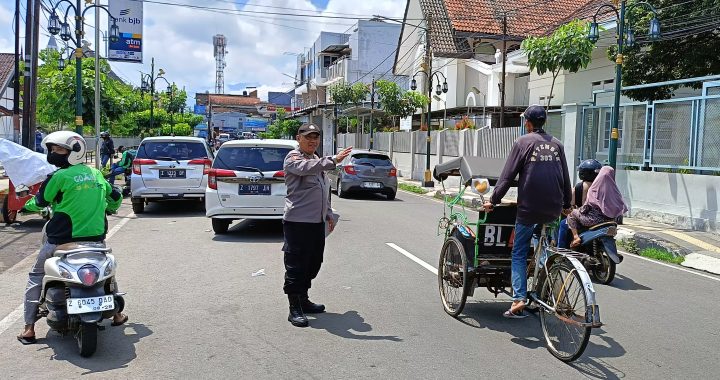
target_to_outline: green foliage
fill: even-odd
[[[626,25],[633,29],[638,43],[633,47],[624,47],[623,79],[622,86],[627,86],[720,74],[720,62],[717,58],[717,53],[720,49],[719,26],[715,24],[714,30],[708,21],[720,19],[720,0],[699,0],[688,2],[680,2],[676,0],[648,0],[657,9],[662,9],[659,18],[663,35],[670,36],[670,31],[676,31],[676,38],[650,42],[646,38],[652,14],[642,6],[635,7],[629,12]],[[671,98],[673,90],[680,86],[663,86],[634,90],[623,92],[629,97],[639,101],[667,99]],[[608,49],[609,60],[615,61],[616,48]],[[706,26],[693,33],[687,33],[687,30],[700,25]],[[702,82],[695,82],[687,85],[697,89],[702,87]]]
[[[328,90],[334,103],[341,105],[346,105],[351,104],[358,105],[364,101],[370,93],[370,90],[366,84],[360,82],[350,85],[343,81],[334,84],[328,87]]]
[[[417,186],[409,184],[403,183],[398,183],[398,189],[418,194],[423,194],[423,195],[428,193],[428,190],[424,188]]]
[[[663,250],[655,248],[645,248],[640,251],[641,256],[657,260],[676,264],[680,264],[684,261],[684,257],[680,256],[677,256],[670,252]]]
[[[193,134],[193,129],[186,123],[177,123],[171,127],[171,124],[163,124],[162,127],[161,134],[169,136],[174,133],[175,136],[189,136]]]
[[[573,73],[586,68],[591,61],[591,57],[594,46],[587,38],[588,25],[585,21],[576,20],[559,27],[551,36],[537,37],[529,37],[523,41],[522,47],[527,53],[530,70],[536,70],[540,76],[549,71],[553,78],[550,93],[548,99],[548,106],[552,98],[556,78],[563,69]]]
[[[297,135],[299,127],[303,124],[299,120],[286,118],[286,111],[282,108],[278,108],[275,121],[269,126],[266,132],[259,134],[260,137],[265,138],[293,138]]]
[[[422,108],[429,103],[428,97],[417,92],[413,91],[403,91],[397,83],[385,80],[380,80],[376,82],[376,90],[379,96],[380,106],[384,111],[393,116],[393,128],[395,118],[403,118],[411,116],[416,112],[418,108]]]

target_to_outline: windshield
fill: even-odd
[[[384,166],[393,166],[388,156],[380,154],[361,153],[353,155],[352,159],[352,163],[356,165]]]
[[[139,149],[136,157],[143,159],[166,160],[189,160],[209,157],[204,145],[202,142],[179,142],[149,141],[142,144]]]
[[[282,170],[285,157],[293,148],[273,147],[229,147],[227,148],[221,148],[218,152],[213,164],[213,168],[245,171],[249,168],[253,168],[258,169],[263,172],[272,171],[278,171]]]

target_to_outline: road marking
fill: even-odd
[[[685,272],[716,281],[720,282],[720,278],[690,270],[665,263],[655,260],[633,254],[623,251],[618,251],[624,254],[624,257],[630,257],[650,262],[659,265]]]
[[[7,329],[17,322],[17,320],[22,317],[24,312],[24,307],[22,303],[18,307],[0,321],[0,335],[4,333]],[[136,216],[132,212],[126,216],[115,226],[109,231],[105,239],[108,240],[114,235],[131,219],[132,219]],[[31,257],[38,254],[40,250],[36,250]],[[9,270],[13,268],[7,269]]]
[[[387,243],[385,244],[394,249],[410,259],[423,267],[434,274],[437,275],[438,272],[437,269],[421,259],[417,257],[393,243]]]
[[[664,230],[666,231],[661,231],[661,233],[673,236],[677,238],[699,247],[707,251],[711,251],[713,252],[720,253],[720,247],[710,244],[698,239],[680,232],[676,231],[672,231]]]

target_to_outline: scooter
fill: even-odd
[[[623,261],[623,256],[618,253],[615,238],[617,231],[617,223],[613,222],[608,222],[596,225],[579,234],[581,241],[580,246],[572,249],[587,254],[588,258],[583,261],[584,266],[587,268],[594,280],[599,283],[607,285],[613,281],[616,270],[616,265]]]
[[[103,319],[109,319],[124,309],[124,293],[119,293],[114,279],[116,271],[116,262],[111,249],[101,242],[79,242],[60,245],[56,249],[52,257],[47,259],[44,266],[45,274],[43,279],[38,318],[45,317],[50,328],[64,335],[72,335],[76,338],[80,355],[84,357],[93,356],[97,347],[97,332],[105,328],[98,325]]]

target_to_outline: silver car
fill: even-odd
[[[366,150],[353,150],[347,158],[337,165],[335,169],[327,173],[331,183],[331,188],[337,191],[338,196],[342,198],[347,197],[351,193],[378,193],[386,195],[389,201],[395,199],[397,188],[397,170],[387,155],[381,152]]]
[[[131,198],[133,210],[136,214],[144,212],[144,205],[151,201],[193,199],[204,203],[205,191],[207,184],[208,173],[212,165],[212,153],[205,141],[201,138],[193,137],[150,137],[143,140],[140,145],[132,165],[131,186]]]

